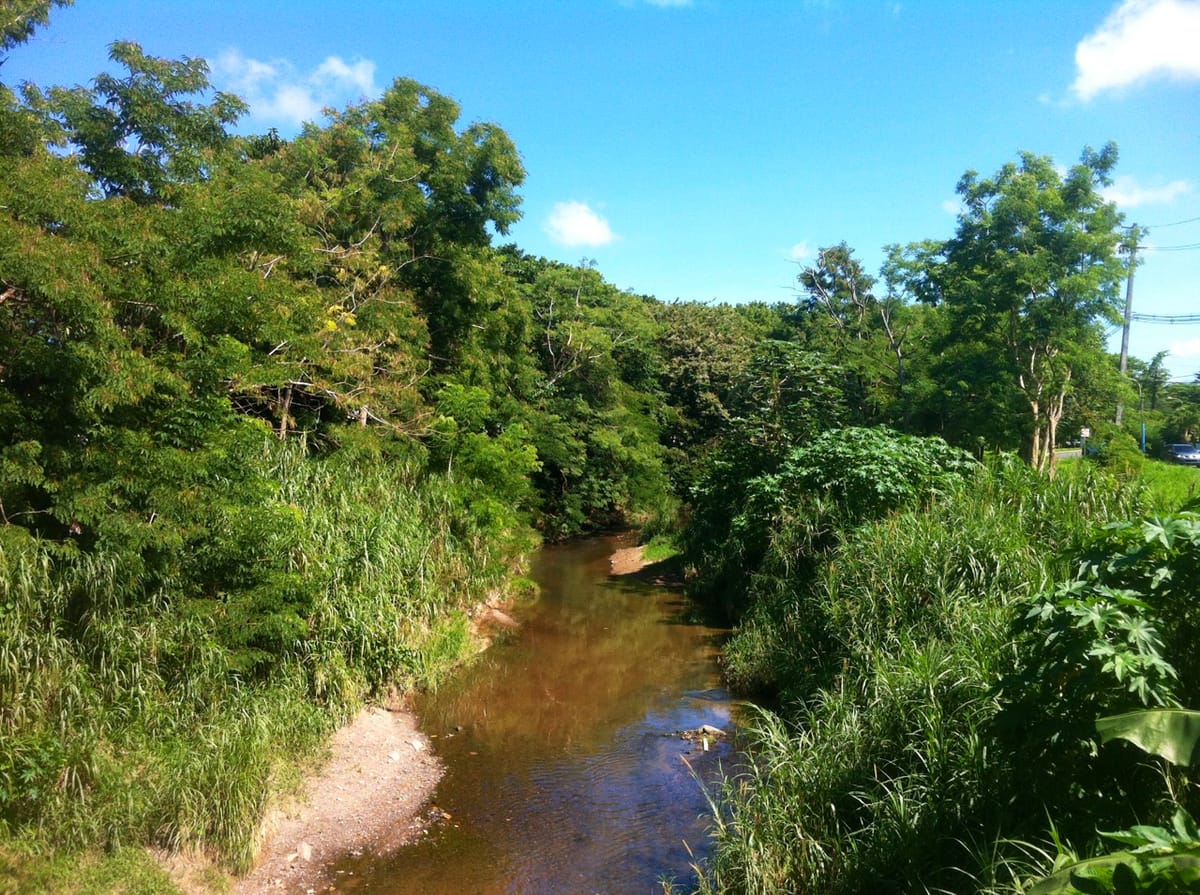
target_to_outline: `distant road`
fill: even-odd
[[[1081,456],[1081,447],[1075,447],[1073,448],[1062,448],[1056,449],[1055,453],[1058,458],[1077,458]]]

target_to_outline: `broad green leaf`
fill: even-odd
[[[1200,743],[1200,712],[1181,709],[1154,709],[1135,711],[1096,720],[1096,728],[1103,744],[1115,739],[1126,739],[1147,752],[1167,759],[1176,765],[1189,766],[1195,764],[1198,757],[1197,748]]]
[[[1112,880],[1115,895],[1136,895],[1138,888],[1138,882],[1137,875],[1129,864],[1121,863],[1114,868]]]
[[[1080,892],[1086,892],[1090,890],[1082,886],[1101,885],[1094,878],[1083,876],[1081,873],[1107,870],[1134,860],[1134,856],[1128,850],[1073,863],[1043,878],[1028,890],[1028,895],[1076,895]],[[1097,891],[1104,892],[1102,887]]]

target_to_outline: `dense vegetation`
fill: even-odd
[[[730,676],[744,688],[775,694],[776,710],[760,710],[749,730],[754,758],[749,776],[730,780],[717,811],[717,854],[704,880],[703,892],[1021,891],[1059,857],[1102,847],[1095,830],[1116,830],[1157,821],[1165,825],[1179,804],[1195,810],[1195,789],[1184,772],[1153,766],[1131,746],[1100,746],[1096,720],[1136,708],[1197,704],[1195,596],[1200,518],[1194,511],[1154,517],[1149,492],[1089,463],[1049,482],[1005,457],[972,470],[943,446],[918,459],[925,472],[919,480],[876,465],[880,490],[859,492],[835,482],[830,493],[810,483],[835,455],[859,449],[860,433],[845,429],[798,453],[800,463],[754,483],[756,496],[734,523],[730,551],[757,558],[739,598],[741,625],[727,651]],[[874,435],[873,455],[904,450],[901,437]]]
[[[436,681],[469,652],[469,610],[485,596],[510,587],[534,543],[620,525],[680,534],[697,598],[719,606],[738,627],[726,659],[731,679],[775,705],[753,728],[755,762],[718,806],[718,851],[702,887],[746,892],[986,890],[1010,884],[1055,827],[1063,847],[1098,848],[1093,832],[1166,816],[1193,797],[1183,770],[1161,785],[1130,747],[1096,746],[1094,720],[1132,707],[1198,705],[1194,644],[1198,522],[1190,513],[1137,522],[1158,506],[1132,481],[1143,455],[1130,445],[1145,420],[1152,444],[1196,435],[1200,386],[1168,386],[1161,356],[1123,380],[1101,346],[1124,270],[1119,215],[1098,193],[1116,164],[1116,147],[1087,151],[1067,173],[1031,153],[986,179],[970,171],[959,185],[965,208],[951,240],[892,247],[877,281],[843,244],[829,246],[799,278],[796,302],[777,306],[669,304],[615,288],[589,263],[566,265],[493,243],[519,216],[520,156],[499,126],[459,123],[456,103],[408,78],[287,138],[235,135],[242,101],[210,89],[203,60],[166,60],[118,41],[110,73],[81,88],[0,87],[0,868],[16,851],[111,850],[150,844],[207,849],[234,870],[252,861],[261,813],[304,756],[365,700]],[[1087,423],[1100,435],[1098,461],[1054,478],[1058,433]],[[5,24],[0,51],[15,50],[58,0]],[[1104,422],[1125,402],[1125,431]]]

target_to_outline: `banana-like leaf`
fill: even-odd
[[[1166,891],[1193,891],[1200,880],[1200,856],[1193,849],[1161,856],[1151,861],[1139,861],[1138,856],[1127,850],[1073,863],[1039,880],[1027,890],[1026,895],[1118,895],[1124,892],[1155,891],[1154,885],[1173,881],[1177,886]]]
[[[1200,758],[1200,712],[1181,709],[1148,709],[1097,719],[1096,728],[1103,743],[1118,738],[1128,740],[1148,753],[1160,756],[1177,765],[1186,766],[1197,764]]]
[[[1111,870],[1120,865],[1137,860],[1131,852],[1123,851],[1073,863],[1040,880],[1028,890],[1027,895],[1079,895],[1082,891],[1085,895],[1095,888],[1104,893],[1105,888],[1099,881],[1083,874],[1089,871],[1098,871]]]

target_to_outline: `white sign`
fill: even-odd
[[[1091,430],[1087,427],[1082,428],[1080,433],[1082,438],[1088,438],[1091,434]]]

